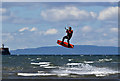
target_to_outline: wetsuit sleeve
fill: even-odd
[[[70,32],[73,33],[73,30]]]

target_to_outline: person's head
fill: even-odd
[[[69,27],[69,31],[70,30],[73,28]]]

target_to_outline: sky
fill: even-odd
[[[65,28],[71,26],[73,30],[73,35],[70,41],[70,43],[71,43],[75,45],[87,45],[108,46],[118,46],[118,3],[112,2],[62,2],[2,2],[2,7],[0,7],[0,13],[2,17],[2,29],[0,29],[1,32],[2,30],[2,43],[3,43],[12,50],[18,49],[33,48],[47,46],[60,46],[56,43],[58,39],[62,41],[62,37],[66,35]]]
[[[120,0],[0,0],[3,2],[119,2]]]

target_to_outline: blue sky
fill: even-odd
[[[74,31],[73,36],[71,40],[71,43],[75,45],[89,45],[108,46],[117,46],[118,44],[118,20],[117,22],[118,16],[118,8],[117,3],[110,2],[105,3],[93,2],[87,2],[83,3],[77,2],[78,3],[68,2],[61,2],[63,3],[57,2],[52,2],[48,3],[40,2],[15,2],[3,2],[2,4],[2,8],[0,8],[0,12],[2,12],[2,37],[3,43],[12,49],[16,49],[33,48],[45,46],[58,46],[56,42],[58,39],[62,39],[62,37],[66,35],[65,30],[64,28],[67,27],[71,26],[72,27]]]

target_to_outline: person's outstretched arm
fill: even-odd
[[[66,28],[65,26],[65,30],[68,30]]]

